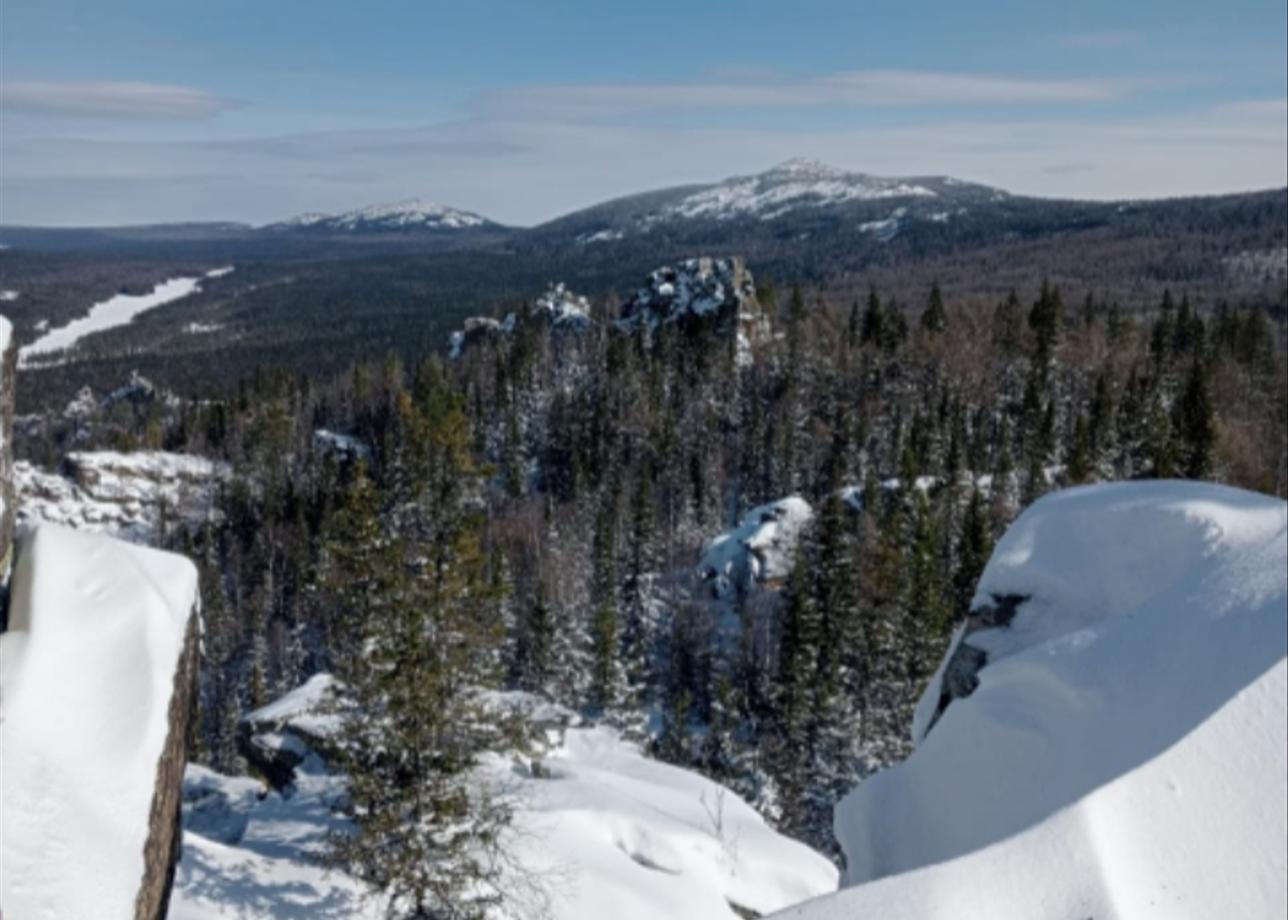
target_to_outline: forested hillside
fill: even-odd
[[[364,739],[348,761],[355,774],[388,769],[371,751],[472,722],[464,686],[521,689],[622,728],[662,759],[694,768],[733,787],[781,829],[832,854],[831,807],[860,778],[907,755],[911,709],[968,607],[995,538],[1020,509],[1051,489],[1094,480],[1175,477],[1218,480],[1285,495],[1284,329],[1264,311],[1190,300],[1159,289],[1153,311],[1136,316],[1092,297],[1071,305],[1053,283],[1015,291],[986,309],[966,308],[931,285],[911,307],[874,288],[853,303],[814,301],[796,287],[755,286],[740,262],[695,260],[655,274],[623,306],[580,314],[547,298],[463,337],[459,357],[357,364],[332,379],[269,371],[245,378],[232,399],[201,403],[144,394],[75,420],[47,420],[18,430],[19,452],[51,460],[76,443],[162,447],[230,460],[235,475],[218,493],[219,516],[198,528],[174,519],[163,539],[199,560],[207,638],[195,740],[200,760],[228,773],[244,767],[238,719],[318,671],[338,672],[355,691],[405,708],[381,736]],[[497,740],[495,734],[453,733],[458,757],[442,782],[450,799],[454,775]],[[428,658],[404,637],[423,631],[454,638]],[[401,670],[440,682],[380,683]],[[388,779],[356,790],[401,788]]]

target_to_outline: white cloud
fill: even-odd
[[[875,106],[1070,103],[1100,102],[1121,99],[1149,85],[1142,81],[1103,79],[1041,79],[1000,75],[930,71],[864,70],[801,79],[779,74],[726,75],[723,79],[678,83],[560,84],[502,88],[481,93],[469,106],[477,116],[495,118],[549,118],[569,120],[623,118],[659,112],[836,106]]]
[[[197,89],[182,86],[137,82],[7,82],[0,85],[0,110],[47,115],[158,119],[191,119],[206,118],[236,106],[232,101]]]
[[[823,130],[685,125],[493,117],[401,129],[300,134],[230,141],[114,141],[79,138],[0,138],[6,168],[0,182],[4,222],[80,224],[200,219],[278,220],[301,211],[346,209],[377,201],[421,195],[512,223],[531,224],[618,195],[761,170],[797,154],[846,168],[890,175],[949,174],[1026,194],[1089,198],[1142,198],[1280,187],[1288,183],[1288,100],[1242,101],[1170,115],[967,119],[924,119],[920,124]]]

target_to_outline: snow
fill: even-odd
[[[980,580],[976,607],[1002,595],[1027,595],[1009,627],[978,629],[957,637],[989,654],[974,694],[951,702],[908,761],[863,783],[838,805],[835,827],[847,857],[846,891],[785,914],[803,920],[866,916],[889,918],[1026,918],[1034,916],[1137,918],[1282,917],[1288,912],[1284,842],[1288,827],[1288,505],[1276,499],[1208,483],[1156,482],[1085,487],[1052,494],[1029,508],[1003,537]],[[918,722],[940,690],[932,680]]]
[[[280,228],[289,227],[317,227],[350,231],[367,227],[394,229],[413,227],[432,229],[461,229],[484,226],[489,222],[474,213],[442,205],[420,198],[415,198],[397,202],[373,205],[338,214],[306,213],[275,225]]]
[[[794,564],[797,545],[804,530],[812,520],[813,511],[809,503],[799,496],[790,496],[778,501],[751,509],[744,516],[738,527],[716,537],[706,545],[697,570],[704,580],[711,583],[713,592],[717,598],[731,597],[739,585],[745,586],[753,581],[760,583],[785,579],[790,573]]]
[[[623,231],[606,228],[592,233],[580,235],[577,240],[582,243],[591,243],[610,242],[620,240],[624,237]]]
[[[687,316],[712,316],[727,308],[733,310],[740,320],[751,316],[746,308],[755,301],[755,289],[751,276],[739,259],[699,257],[679,261],[673,266],[664,266],[651,272],[645,283],[622,308],[621,327],[628,329],[642,319],[654,328],[659,322],[671,322]]]
[[[586,297],[571,292],[563,282],[550,285],[545,293],[536,299],[534,306],[534,313],[539,316],[544,316],[553,324],[586,324],[589,320],[590,305]]]
[[[313,434],[314,448],[324,453],[331,452],[349,455],[361,458],[369,458],[371,452],[369,446],[360,439],[354,436],[335,432],[325,429],[316,429]]]
[[[4,767],[0,777],[5,832],[0,837],[0,896],[6,915],[27,920],[131,916],[144,865],[143,854],[159,758],[168,730],[168,708],[186,627],[197,596],[196,569],[183,557],[46,525],[21,538],[6,633],[0,634],[0,739]]]
[[[341,715],[333,710],[332,703],[336,682],[332,675],[325,673],[317,673],[303,684],[277,700],[248,714],[243,720],[252,725],[278,724],[287,725],[313,737],[326,737],[334,733],[340,725]]]
[[[522,880],[546,890],[549,920],[655,920],[669,916],[698,920],[737,920],[731,903],[763,913],[836,888],[836,869],[825,858],[775,832],[736,795],[691,772],[650,759],[612,728],[576,725],[548,731],[549,749],[535,771],[526,760],[492,755],[478,769],[478,781],[503,791],[517,807],[507,847],[526,877]],[[328,773],[320,759],[310,752],[303,761],[287,796],[261,789],[251,780],[221,776],[205,768],[190,767],[185,788],[185,837],[170,916],[172,920],[242,917],[380,917],[379,904],[363,899],[363,884],[339,870],[324,874],[315,862],[328,833],[346,827],[334,809],[344,792],[344,778]],[[310,720],[327,717],[331,677],[318,674],[305,685],[248,717],[253,726],[287,725],[290,729],[259,733],[284,738]],[[497,705],[538,704],[533,717],[548,724],[578,720],[575,714],[523,694],[492,694]]]
[[[315,755],[302,764],[289,797],[268,790],[247,777],[228,777],[197,765],[188,765],[184,785],[184,824],[183,847],[176,873],[169,914],[170,920],[209,920],[226,918],[304,920],[315,918],[382,918],[376,902],[364,898],[365,885],[341,871],[329,871],[320,863],[328,834],[345,829],[345,823],[334,810],[344,791],[344,779],[327,774]]]
[[[895,237],[900,229],[901,221],[907,214],[906,208],[899,208],[894,210],[888,218],[860,223],[857,228],[861,231],[870,233],[881,242],[887,242]]]
[[[7,290],[0,290],[0,302],[9,302],[16,301],[20,295],[18,291],[5,289]]]
[[[935,191],[910,180],[878,177],[860,173],[845,172],[814,161],[793,159],[759,175],[732,178],[693,193],[646,219],[646,223],[672,217],[726,220],[738,217],[753,216],[766,220],[771,220],[799,207],[819,207],[847,202],[899,198],[935,197]]]
[[[772,830],[750,806],[722,787],[694,773],[647,758],[611,728],[569,728],[562,745],[542,763],[552,779],[522,778],[516,790],[522,805],[517,817],[516,853],[527,868],[561,884],[552,884],[551,912],[555,920],[655,920],[672,916],[697,920],[736,920],[731,903],[763,914],[836,888],[836,870],[824,857]]]
[[[21,348],[19,354],[20,366],[27,366],[40,360],[39,356],[71,348],[88,335],[126,324],[143,312],[188,296],[201,290],[201,280],[221,277],[233,271],[233,267],[227,266],[209,271],[203,277],[180,277],[159,282],[150,293],[142,295],[119,294],[91,306],[86,316],[73,320],[67,324],[47,332],[33,342]]]
[[[214,514],[215,489],[232,474],[227,464],[196,456],[154,451],[142,451],[128,454],[111,451],[75,451],[66,456],[68,475],[42,469],[24,460],[13,464],[18,524],[52,523],[88,531],[101,532],[139,543],[152,542],[164,513],[182,521],[199,522]],[[86,400],[84,392],[73,403],[79,408]]]

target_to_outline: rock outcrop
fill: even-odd
[[[189,720],[196,692],[199,646],[197,574],[192,563],[180,556],[134,546],[102,536],[50,526],[29,527],[15,544],[15,471],[11,446],[17,358],[9,323],[0,316],[0,587],[0,681],[0,806],[5,828],[0,837],[0,913],[7,917],[133,917],[137,920],[165,920],[182,840],[181,801]],[[73,463],[73,475],[87,487],[106,489],[123,475],[122,465],[109,462],[93,468]]]
[[[15,508],[13,467],[12,434],[15,405],[15,384],[17,364],[17,348],[12,336],[12,326],[5,317],[0,316],[0,611],[4,606],[3,588],[7,583],[12,560],[12,550]],[[0,626],[4,622],[0,616]]]

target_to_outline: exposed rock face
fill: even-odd
[[[698,257],[657,269],[650,274],[645,284],[622,308],[619,326],[628,330],[643,327],[650,333],[660,325],[675,323],[687,328],[708,328],[733,341],[737,363],[741,366],[750,363],[755,347],[769,335],[770,319],[758,302],[751,272],[740,257],[722,258]]]
[[[156,781],[149,818],[148,834],[144,849],[144,873],[135,907],[135,920],[162,920],[166,917],[176,868],[182,846],[182,792],[187,753],[188,722],[194,706],[197,689],[199,646],[198,615],[195,608],[188,621],[182,654],[174,676],[174,686],[168,710],[169,724],[165,744],[157,766]]]
[[[980,630],[1009,626],[1020,606],[1029,598],[1025,594],[992,595],[992,603],[980,605],[972,609],[963,628],[962,639],[953,650],[943,669],[936,708],[926,730],[927,735],[943,713],[954,700],[969,697],[979,686],[978,674],[988,662],[987,652],[970,644],[968,639],[971,634]]]
[[[0,315],[0,611],[4,606],[3,587],[7,585],[12,556],[12,548],[15,506],[13,467],[12,434],[15,404],[15,383],[17,363],[17,350],[8,320]],[[0,625],[4,618],[0,616]]]
[[[520,328],[533,324],[552,333],[580,333],[590,327],[590,306],[586,297],[572,293],[563,283],[553,284],[532,305],[521,313],[509,313],[501,320],[484,316],[466,318],[461,330],[452,333],[449,339],[449,355],[454,359],[483,343],[493,342],[509,337]]]
[[[159,452],[138,452],[126,454],[109,451],[87,451],[68,454],[61,472],[49,472],[24,461],[17,464],[14,471],[19,502],[19,523],[47,522],[103,532],[137,542],[152,542],[163,527],[176,520],[199,524],[214,514],[215,489],[230,476],[228,466],[199,457]]]
[[[619,317],[611,324],[625,333],[642,328],[650,335],[659,325],[675,323],[694,329],[707,328],[734,341],[739,364],[749,363],[755,345],[769,336],[770,319],[758,302],[753,277],[741,258],[695,257],[650,272],[643,286],[621,307]],[[471,317],[450,338],[450,356],[457,359],[477,345],[507,339],[517,331],[535,324],[553,334],[580,333],[592,327],[588,299],[573,293],[562,283],[553,285],[524,313],[510,313],[503,318]],[[564,340],[576,341],[575,335]]]
[[[0,716],[5,766],[0,775],[3,796],[5,871],[0,877],[5,913],[57,916],[127,916],[132,900],[134,920],[165,920],[182,840],[181,801],[189,720],[196,694],[199,642],[195,568],[179,557],[52,528],[30,532],[23,540],[23,557],[14,576],[14,622],[10,624],[7,596],[16,506],[12,441],[17,354],[7,320],[0,316],[0,652],[5,662]],[[100,489],[125,471],[111,461],[98,468],[73,462],[75,480]],[[154,778],[134,769],[155,757]],[[128,712],[127,723],[115,727],[112,710]],[[105,845],[94,846],[90,837],[111,834]],[[168,464],[144,463],[143,469],[155,473]],[[180,479],[195,471],[180,463]]]

